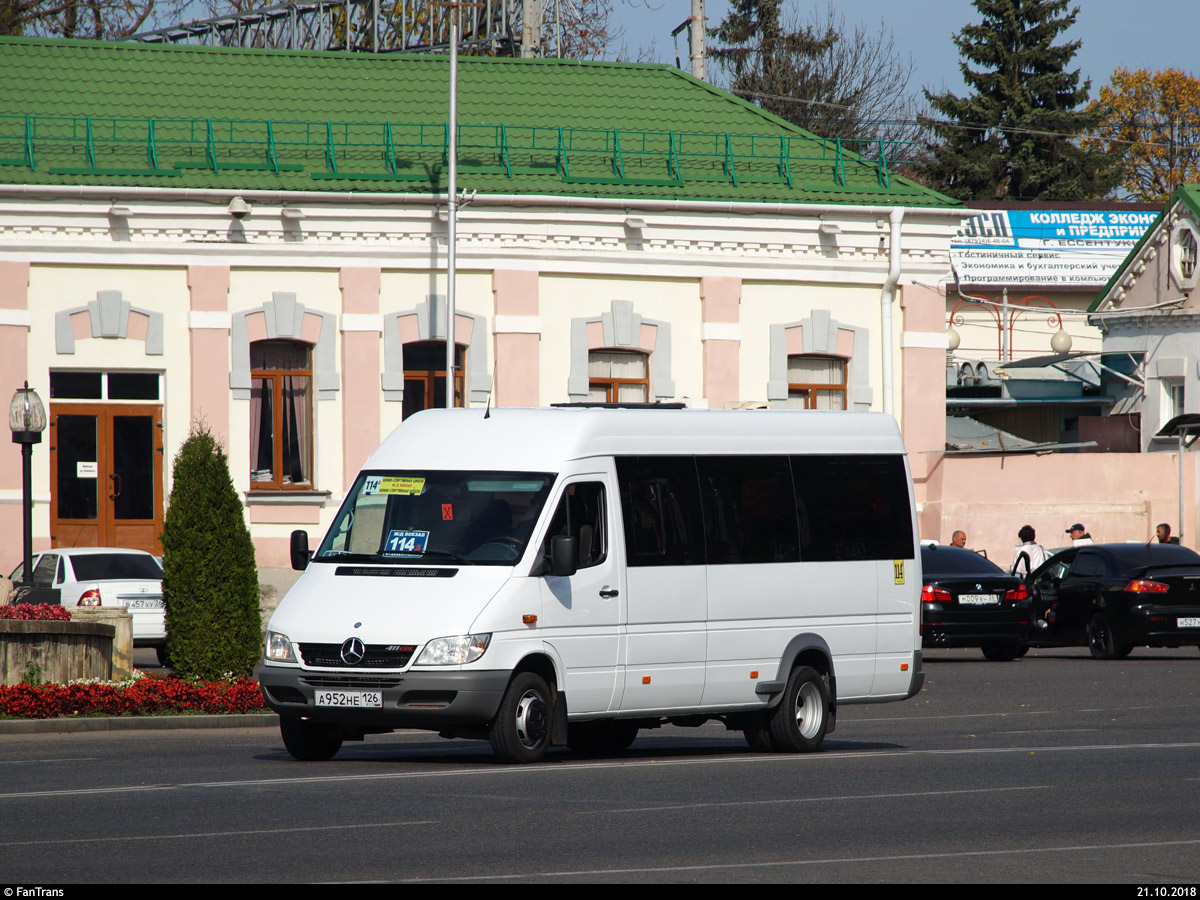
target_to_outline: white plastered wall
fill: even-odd
[[[232,315],[260,309],[271,299],[274,292],[295,293],[297,302],[309,310],[332,314],[327,327],[335,328],[342,303],[337,270],[233,268],[230,273],[228,308]],[[341,497],[343,447],[341,443],[342,392],[340,388],[330,400],[313,399],[314,459],[314,488],[333,492],[329,502],[322,510],[322,528],[326,528]],[[250,426],[250,399],[235,399],[231,393],[229,453],[231,473],[236,490],[241,494],[249,490]],[[256,522],[251,530],[255,537],[286,537],[293,526],[280,526]],[[340,341],[335,339],[336,371],[341,372]]]
[[[542,323],[540,377],[540,400],[543,405],[569,401],[568,388],[571,360],[571,321],[576,318],[593,319],[610,312],[614,300],[632,302],[634,313],[644,318],[669,323],[671,334],[671,376],[675,386],[674,398],[681,400],[704,400],[699,279],[646,278],[596,275],[543,275],[539,278],[539,309]]]
[[[447,296],[447,280],[445,270],[427,269],[400,270],[384,270],[381,275],[380,312],[384,318],[384,327],[388,328],[391,315],[416,309],[419,304],[426,303],[430,295]],[[482,315],[489,326],[482,342],[472,342],[487,354],[486,367],[489,376],[492,370],[492,345],[490,327],[494,306],[491,273],[459,269],[455,281],[455,298],[456,314]],[[402,402],[386,402],[381,392],[379,399],[381,405],[380,440],[386,438],[402,421],[403,406]],[[384,344],[381,340],[379,365],[381,373],[385,368]],[[456,332],[456,343],[461,342],[463,335]]]
[[[766,400],[770,361],[770,325],[799,322],[810,317],[814,310],[826,310],[839,324],[869,329],[864,337],[868,344],[868,383],[873,389],[871,410],[882,410],[882,379],[880,333],[880,287],[807,283],[798,282],[743,282],[740,316],[742,342],[740,352],[740,393],[743,400]],[[899,328],[896,327],[895,359],[899,359]],[[900,323],[897,304],[893,311],[893,323]]]
[[[169,496],[172,459],[189,430],[190,392],[190,342],[186,315],[177,314],[188,308],[189,298],[185,267],[134,267],[33,264],[30,269],[28,302],[31,318],[28,371],[31,386],[37,390],[48,410],[51,403],[48,374],[50,370],[135,371],[162,373],[164,499]],[[121,291],[122,299],[135,308],[163,315],[163,355],[146,355],[146,343],[139,338],[77,338],[72,354],[56,353],[55,317],[58,312],[76,309],[96,300],[98,291]],[[34,450],[33,487],[35,503],[34,539],[49,539],[50,468],[46,439]]]

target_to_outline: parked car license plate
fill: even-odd
[[[164,607],[164,603],[162,598],[147,598],[145,599],[137,599],[129,602],[128,609],[160,609]]]
[[[1200,617],[1179,617],[1177,620],[1177,627],[1182,628],[1200,628]]]
[[[995,605],[999,603],[1001,598],[999,594],[959,594],[958,601],[960,605]]]
[[[380,691],[317,691],[314,695],[314,705],[324,707],[375,708],[382,708],[382,696]]]

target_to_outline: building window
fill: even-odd
[[[846,410],[847,367],[845,358],[806,354],[788,356],[788,407],[803,409]]]
[[[1180,235],[1178,243],[1179,249],[1179,262],[1181,278],[1185,281],[1192,279],[1196,272],[1197,254],[1197,241],[1195,233],[1189,229],[1183,229]]]
[[[591,350],[588,359],[589,389],[588,402],[648,402],[649,394],[648,355],[640,352],[620,350]]]
[[[404,344],[403,352],[404,378],[403,419],[418,411],[431,408],[442,408],[446,406],[446,346],[444,341],[423,341]],[[463,397],[465,362],[465,347],[457,346],[455,357],[455,390],[454,405],[461,408],[464,404]]]
[[[312,409],[312,349],[310,344],[283,340],[254,341],[250,346],[251,380],[250,478],[252,490],[312,488],[312,456],[313,434]]]
[[[1181,379],[1162,382],[1167,394],[1167,412],[1166,421],[1184,414],[1186,410],[1185,401],[1185,382]]]

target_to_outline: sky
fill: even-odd
[[[1060,40],[1082,40],[1082,45],[1073,62],[1084,78],[1090,78],[1092,98],[1117,67],[1157,69],[1179,68],[1200,76],[1193,22],[1194,4],[1188,0],[1082,0],[1076,23]],[[946,88],[960,95],[966,93],[958,68],[959,54],[951,38],[965,25],[979,21],[979,15],[968,0],[839,0],[834,13],[845,18],[849,32],[861,21],[870,33],[877,33],[881,24],[892,31],[897,49],[905,56],[911,53],[915,68],[911,89],[915,95],[924,86],[938,92]],[[625,59],[637,58],[650,49],[648,60],[674,64],[675,50],[670,31],[690,17],[690,0],[613,0],[613,23],[624,29]],[[823,20],[831,4],[809,0],[785,0],[803,21],[811,20],[815,11]],[[720,22],[728,7],[727,0],[705,0],[710,28]],[[685,70],[688,66],[686,36],[679,35],[679,55]]]

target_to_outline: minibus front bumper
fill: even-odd
[[[439,730],[446,727],[484,725],[495,717],[512,673],[504,670],[408,671],[400,673],[350,673],[304,669],[293,666],[279,666],[263,663],[254,671],[268,707],[282,716],[307,718],[316,721],[386,727],[407,727]],[[379,705],[356,705],[374,703],[377,695]]]

